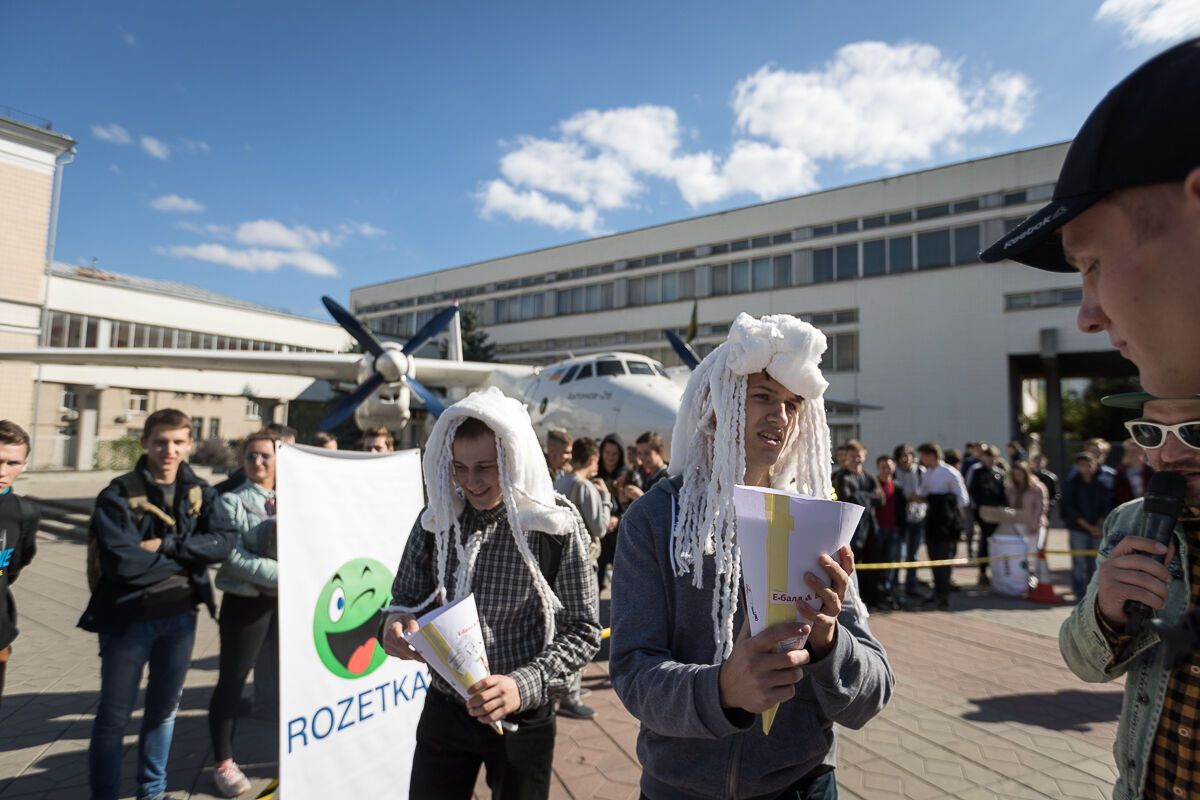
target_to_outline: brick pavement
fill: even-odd
[[[964,798],[1108,798],[1115,775],[1110,751],[1123,687],[1118,683],[1094,687],[1077,681],[1060,661],[1054,635],[1067,608],[1042,608],[977,592],[969,586],[954,597],[954,611],[876,614],[871,625],[887,648],[898,679],[895,697],[884,714],[860,731],[842,730],[838,775],[842,797],[850,800]],[[22,633],[16,645],[0,716],[0,798],[86,798],[86,746],[99,683],[95,638],[73,627],[86,598],[81,539],[59,532],[42,534],[39,557],[16,585]],[[639,772],[635,749],[637,726],[605,683],[605,661],[590,665],[585,683],[595,689],[587,701],[598,710],[596,721],[559,720],[553,798],[636,798]],[[217,635],[214,623],[203,618],[178,723],[170,767],[171,791],[181,797],[209,798],[209,753],[205,707],[216,678]],[[274,774],[273,725],[244,718],[238,730],[238,752],[258,790]],[[126,792],[132,795],[136,718],[127,737]],[[966,585],[973,577],[966,568],[955,577]]]

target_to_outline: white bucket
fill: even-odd
[[[989,546],[991,581],[991,589],[1002,595],[1015,597],[1023,595],[1028,589],[1029,566],[1027,559],[1027,547],[1023,537],[1014,535],[992,535]]]

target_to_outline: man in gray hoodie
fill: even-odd
[[[829,437],[822,396],[827,385],[817,368],[826,338],[812,326],[784,314],[755,319],[743,314],[735,321],[728,339],[692,372],[673,435],[672,479],[662,481],[629,508],[622,521],[613,581],[611,674],[616,693],[641,724],[638,740],[642,795],[651,800],[722,798],[815,800],[836,797],[836,724],[859,729],[885,707],[895,682],[883,649],[868,629],[848,547],[822,557],[823,576],[807,578],[824,603],[818,612],[800,603],[797,622],[781,623],[750,637],[745,617],[732,489],[735,483],[766,486],[828,499],[831,494]],[[765,735],[757,715],[779,704],[770,735]],[[807,635],[805,648],[780,652],[780,642]]]

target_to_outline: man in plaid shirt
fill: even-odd
[[[413,798],[471,798],[480,764],[485,764],[493,798],[548,798],[556,728],[552,701],[568,691],[572,679],[600,648],[596,579],[587,554],[588,535],[577,511],[552,490],[536,435],[523,405],[494,390],[475,393],[444,411],[428,441],[423,466],[429,501],[408,539],[393,587],[392,603],[410,611],[386,618],[381,637],[386,652],[402,659],[421,660],[404,637],[417,629],[416,617],[443,603],[475,593],[491,675],[470,688],[470,699],[464,703],[455,690],[435,675],[418,728],[409,795]],[[505,734],[497,735],[491,724],[505,720]]]

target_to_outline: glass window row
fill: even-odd
[[[263,341],[125,321],[105,319],[66,312],[50,311],[47,315],[43,335],[43,347],[93,348],[103,346],[115,348],[154,348],[265,351],[322,352],[316,349]],[[101,346],[101,323],[107,323],[109,330],[107,341]]]

